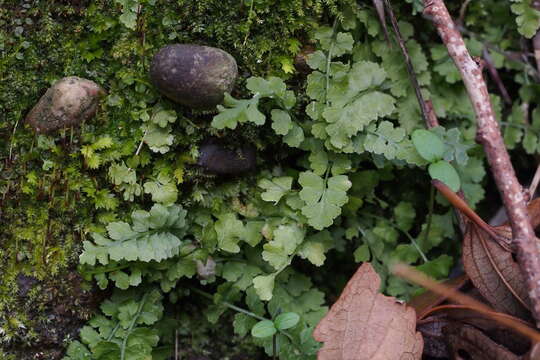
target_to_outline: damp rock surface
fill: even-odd
[[[151,81],[162,94],[172,100],[182,105],[197,109],[211,109],[223,101],[224,93],[232,91],[238,72],[236,61],[230,54],[220,49],[206,46],[186,44],[173,44],[162,48],[153,58],[150,70]]]
[[[41,98],[26,117],[26,122],[38,133],[49,133],[59,129],[70,128],[90,119],[94,116],[98,107],[100,97],[106,93],[99,85],[92,81],[74,76],[70,76],[59,80],[52,85]]]
[[[256,161],[256,156],[255,147],[248,145],[243,145],[235,149],[227,146],[218,142],[209,141],[203,144],[199,150],[199,156],[197,164],[203,168],[204,172],[215,175],[239,175],[247,173],[255,169]]]

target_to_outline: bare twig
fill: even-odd
[[[429,124],[428,117],[428,111],[426,107],[426,103],[423,97],[419,83],[417,79],[415,71],[403,38],[402,38],[400,30],[390,2],[390,0],[385,0],[385,2],[396,38],[405,60],[407,70],[412,84],[415,91],[416,96],[419,103],[422,115],[426,124]]]
[[[373,0],[373,3],[380,21],[386,41],[387,42],[390,47],[391,45],[386,22],[385,12],[383,0]]]
[[[475,112],[478,127],[477,141],[483,145],[489,163],[497,186],[509,217],[513,235],[513,244],[516,248],[518,261],[521,269],[526,279],[529,295],[533,306],[532,314],[540,326],[540,256],[536,238],[528,216],[523,190],[516,177],[502,138],[492,107],[486,85],[482,75],[482,70],[478,63],[473,60],[468,52],[462,37],[451,18],[443,0],[424,0],[424,13],[433,19],[435,25],[442,39],[461,74]]]
[[[536,34],[533,38],[534,57],[535,57],[536,62],[537,66],[537,69],[540,73],[540,31],[536,33]]]
[[[464,24],[464,20],[467,8],[471,1],[472,0],[465,0],[462,5],[460,9],[458,23],[462,25]]]
[[[491,77],[496,84],[506,104],[512,104],[512,101],[500,77],[497,69],[493,63],[489,50],[486,46],[484,46],[482,55],[484,59]]]
[[[529,196],[529,200],[531,200],[533,199],[536,192],[536,190],[540,181],[540,165],[538,165],[532,181],[528,189]]]

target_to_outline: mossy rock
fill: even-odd
[[[236,61],[230,54],[220,49],[206,46],[183,44],[175,44],[164,47],[154,56],[151,66],[150,73],[151,81],[163,95],[180,104],[197,109],[211,109],[223,101],[224,93],[232,91],[238,72]]]
[[[104,90],[98,85],[92,81],[74,76],[70,76],[62,79],[54,83],[41,98],[26,117],[26,122],[38,133],[49,133],[62,128],[70,128],[90,119],[95,115],[99,102],[100,97],[105,94]]]

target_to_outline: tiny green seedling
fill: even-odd
[[[444,155],[446,148],[446,146],[439,136],[427,130],[421,129],[413,132],[412,137],[412,141],[420,156],[429,162],[428,171],[432,179],[439,180],[444,183],[455,192],[459,190],[461,186],[460,178],[456,170],[448,161],[444,160]]]

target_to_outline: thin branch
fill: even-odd
[[[500,77],[497,69],[494,64],[488,49],[486,46],[484,46],[482,55],[484,59],[491,77],[496,84],[506,104],[512,104],[512,101],[505,86]]]
[[[536,192],[537,187],[540,181],[540,165],[538,165],[532,181],[530,185],[528,190],[529,196],[529,201],[533,199]]]
[[[462,5],[460,9],[458,23],[460,24],[464,24],[464,20],[467,8],[471,1],[472,0],[465,0]]]
[[[416,96],[420,106],[422,116],[427,125],[428,123],[428,113],[426,107],[426,103],[423,97],[419,83],[409,54],[399,28],[397,20],[395,16],[391,5],[390,0],[385,0],[385,2],[396,38],[405,60],[407,70],[412,84],[415,91]]]
[[[386,22],[385,12],[383,0],[373,0],[373,3],[377,13],[380,22],[383,29],[383,31],[386,41],[390,47],[391,45]]]
[[[537,69],[540,73],[540,31],[538,32],[537,32],[533,38],[533,42],[532,40],[534,51],[534,56],[536,61]]]
[[[502,138],[493,110],[486,85],[482,75],[482,68],[472,58],[468,52],[462,37],[450,16],[443,0],[424,0],[424,14],[431,17],[442,39],[461,74],[475,112],[478,129],[477,134],[477,141],[483,145],[489,163],[497,186],[509,217],[513,235],[513,244],[517,251],[517,256],[520,267],[525,277],[530,298],[533,306],[532,314],[540,326],[540,258],[537,240],[529,220],[523,190],[516,177]]]

